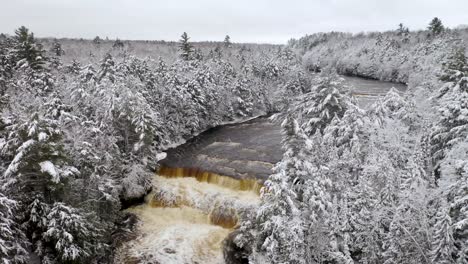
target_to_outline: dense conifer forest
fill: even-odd
[[[225,263],[281,263],[302,264],[327,263],[468,263],[468,67],[467,54],[468,28],[452,29],[445,27],[440,19],[434,18],[425,30],[413,31],[401,24],[393,31],[356,34],[335,32],[314,34],[290,40],[287,45],[241,44],[227,36],[219,42],[193,42],[185,31],[178,42],[110,40],[97,37],[92,40],[36,38],[31,30],[23,26],[0,37],[0,263],[24,263],[114,263],[116,252],[126,242],[135,238],[140,220],[125,209],[141,202],[146,195],[155,190],[162,192],[165,200],[175,199],[167,190],[154,185],[152,179],[168,149],[178,146],[211,128],[228,123],[239,123],[265,114],[282,127],[283,156],[261,188],[259,205],[237,210],[235,226],[223,243]],[[344,80],[343,75],[407,84],[407,92],[392,89],[385,95],[375,97],[371,105],[364,107],[359,104],[359,96]]]

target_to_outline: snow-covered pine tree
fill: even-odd
[[[333,244],[333,221],[331,221],[334,203],[331,192],[332,184],[330,178],[328,167],[322,166],[313,170],[309,170],[308,177],[303,184],[303,201],[305,208],[302,214],[305,218],[306,226],[305,230],[306,234],[306,252],[305,257],[306,263],[317,263],[331,261],[335,258],[335,248]]]
[[[398,28],[396,32],[397,32],[397,35],[402,36],[408,35],[409,33],[409,29],[402,24],[404,23],[400,23],[398,26]]]
[[[30,67],[35,70],[39,70],[43,69],[44,64],[45,60],[43,53],[44,53],[40,46],[37,44],[33,34],[28,31],[30,30],[23,26],[22,26],[15,31],[15,39],[17,43],[16,48],[16,59],[19,61],[16,63],[22,67],[26,64]]]
[[[101,61],[100,65],[100,69],[98,73],[98,76],[97,81],[101,83],[102,79],[106,77],[108,79],[112,82],[116,81],[115,80],[115,73],[116,75],[115,68],[115,62],[111,54],[107,53]]]
[[[18,223],[20,214],[19,210],[18,202],[10,199],[0,192],[0,263],[15,264],[28,263],[29,257],[29,253],[26,251],[29,245],[26,236]]]
[[[259,209],[257,215],[257,220],[260,224],[258,228],[257,245],[259,251],[264,252],[271,263],[307,263],[305,258],[304,231],[305,224],[301,217],[300,204],[298,200],[298,195],[294,190],[298,184],[302,184],[305,172],[301,155],[302,149],[307,139],[293,118],[287,117],[282,125],[284,134],[283,143],[285,152],[282,160],[275,168],[275,174],[271,175],[265,183],[265,187],[262,199],[262,204]]]
[[[383,256],[386,263],[430,263],[430,253],[429,251],[431,238],[428,235],[431,229],[428,208],[429,192],[427,179],[424,169],[420,165],[415,162],[414,157],[410,157],[406,170],[398,173],[407,174],[400,177],[401,179],[399,197],[396,201],[395,207],[390,207],[391,211],[393,209],[391,222],[383,244],[384,248]]]
[[[45,109],[46,107],[45,113],[45,117],[48,118],[55,120],[61,120],[59,119],[66,117],[64,116],[69,116],[68,112],[71,110],[71,107],[64,104],[61,98],[57,92],[53,92],[50,96],[49,102],[48,100],[44,105]]]
[[[52,68],[58,69],[62,64],[60,57],[65,54],[65,53],[60,43],[57,39],[54,39],[51,46],[50,51],[52,54],[52,56],[50,56],[50,64]]]
[[[396,89],[392,88],[387,92],[383,98],[379,98],[376,102],[371,105],[369,112],[371,118],[376,124],[383,125],[384,119],[387,118],[404,121],[407,124],[413,124],[415,119],[415,115],[412,108],[412,104],[402,96],[400,94]]]
[[[459,81],[453,88],[453,90],[442,98],[439,110],[440,117],[434,126],[431,135],[431,150],[433,157],[433,161],[436,162],[436,168],[438,167],[437,163],[441,161],[451,147],[461,140],[466,137],[468,129],[468,117],[466,114],[468,107],[468,77],[462,77]]]
[[[347,148],[352,149],[354,143],[363,144],[368,137],[368,130],[370,126],[370,120],[365,111],[361,109],[355,104],[348,104],[348,107],[341,119],[337,118],[334,118],[329,125],[325,128],[323,137],[325,142],[330,145],[340,148]],[[343,149],[339,152],[342,153]]]
[[[377,196],[374,190],[370,176],[363,173],[358,179],[358,183],[350,188],[349,193],[349,207],[350,236],[350,250],[359,263],[378,263],[381,258],[381,250],[380,246],[381,242],[381,228],[377,225],[375,211],[377,203]]]
[[[9,132],[6,143],[5,154],[11,161],[2,176],[3,184],[1,188],[4,190],[9,190],[16,195],[21,196],[22,200],[36,194],[43,195],[45,200],[50,202],[60,198],[63,194],[64,182],[70,177],[79,172],[73,167],[68,165],[65,152],[61,141],[63,132],[59,129],[56,121],[46,118],[35,112],[27,121],[21,121],[6,128]],[[12,190],[11,186],[15,186]]]
[[[441,177],[438,183],[438,190],[443,198],[446,202],[446,213],[450,218],[452,224],[450,228],[453,238],[453,247],[451,248],[452,256],[456,263],[468,263],[468,176],[468,162],[466,161],[468,157],[466,150],[468,146],[468,142],[465,138],[463,141],[459,142],[452,147],[450,149],[440,164]],[[441,244],[444,242],[436,240],[432,243]]]
[[[241,117],[245,117],[251,115],[254,109],[254,100],[250,85],[248,80],[241,75],[237,81],[233,83],[233,93],[235,96],[233,103],[233,109],[237,112],[236,115]]]
[[[232,46],[231,39],[229,35],[226,35],[224,40],[223,43],[225,47],[226,48],[230,48]]]
[[[342,117],[347,108],[348,100],[349,100],[346,95],[346,87],[343,83],[343,79],[334,72],[330,71],[324,71],[315,81],[315,85],[312,86],[312,91],[304,95],[300,102],[294,106],[290,111],[296,112],[299,117],[298,120],[302,128],[307,135],[313,135],[317,131],[323,132],[325,128],[332,120],[336,115],[339,119]]]
[[[65,69],[67,73],[69,73],[73,75],[78,75],[80,73],[81,69],[82,68],[80,63],[75,59],[73,59],[71,63],[71,64],[65,66]]]
[[[447,59],[442,65],[442,72],[438,78],[444,83],[437,93],[435,98],[442,98],[451,91],[453,91],[454,87],[459,83],[461,79],[468,76],[468,64],[466,56],[464,47],[456,47],[451,54]]]
[[[442,33],[445,29],[443,25],[441,20],[437,17],[434,17],[429,24],[428,29],[433,36],[436,36]]]
[[[189,40],[188,34],[185,32],[181,35],[181,39],[179,40],[179,44],[180,56],[183,60],[187,61],[191,59],[191,56],[193,52],[193,47]]]
[[[3,96],[7,88],[7,84],[13,76],[14,70],[16,66],[16,60],[15,41],[11,38],[6,38],[4,39],[0,39],[0,96]]]
[[[65,53],[65,51],[63,49],[61,43],[57,40],[59,39],[54,39],[51,46],[50,50],[55,56],[60,57],[64,55]]]
[[[434,218],[435,222],[432,240],[432,249],[431,254],[432,258],[432,262],[437,263],[445,264],[454,263],[453,255],[456,251],[455,245],[453,237],[452,224],[452,219],[448,214],[448,210],[446,206],[441,207]]]
[[[102,39],[98,36],[96,36],[93,40],[93,44],[94,44],[98,46],[102,43]]]
[[[112,46],[115,49],[122,49],[124,48],[124,44],[118,37],[114,42]]]
[[[44,203],[37,197],[29,206],[25,225],[31,233],[34,251],[40,258],[42,263],[85,263],[103,253],[106,249],[104,244],[102,244],[103,229],[104,225],[99,223],[95,217],[89,214],[84,214],[82,211],[60,202],[56,202],[51,205]]]
[[[98,82],[98,75],[93,65],[90,64],[79,69],[79,78],[81,83],[87,83],[92,81],[97,82]]]

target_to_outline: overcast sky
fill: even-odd
[[[468,24],[468,0],[232,0],[228,1],[220,0],[0,0],[0,32],[12,34],[15,28],[24,25],[32,30],[38,37],[59,37],[92,38],[96,36],[125,39],[176,40],[185,30],[193,40],[222,40],[227,33],[234,42],[285,43],[291,38],[297,38],[306,34],[328,31],[345,31],[354,32],[395,29],[401,21],[411,29],[420,29],[426,27],[431,18],[438,16],[447,26],[452,27],[462,24]]]

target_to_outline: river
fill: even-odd
[[[235,228],[240,215],[249,210],[255,210],[260,201],[259,194],[262,182],[267,179],[273,167],[282,157],[281,142],[281,130],[278,124],[270,122],[265,116],[241,123],[222,126],[208,130],[178,147],[167,151],[167,157],[161,161],[162,168],[153,178],[153,190],[145,199],[144,204],[126,209],[139,217],[138,237],[117,250],[116,263],[135,263],[188,264],[192,263],[207,264],[224,264],[222,249],[224,240]],[[402,92],[407,89],[404,85],[352,77],[344,77],[346,83],[352,86],[353,93],[358,99],[361,106],[366,107],[378,96],[384,94],[393,87]]]

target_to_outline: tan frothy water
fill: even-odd
[[[128,209],[129,212],[133,213],[139,217],[138,237],[134,240],[127,243],[117,251],[116,263],[149,263],[174,264],[193,263],[220,264],[224,263],[222,251],[223,241],[235,227],[239,219],[239,212],[256,207],[259,201],[258,191],[260,185],[254,180],[247,180],[243,182],[223,176],[200,172],[190,173],[181,169],[175,169],[176,173],[171,174],[170,170],[166,167],[165,176],[156,175],[153,179],[153,192],[147,196],[145,204]],[[194,177],[198,175],[206,175],[202,177]]]

